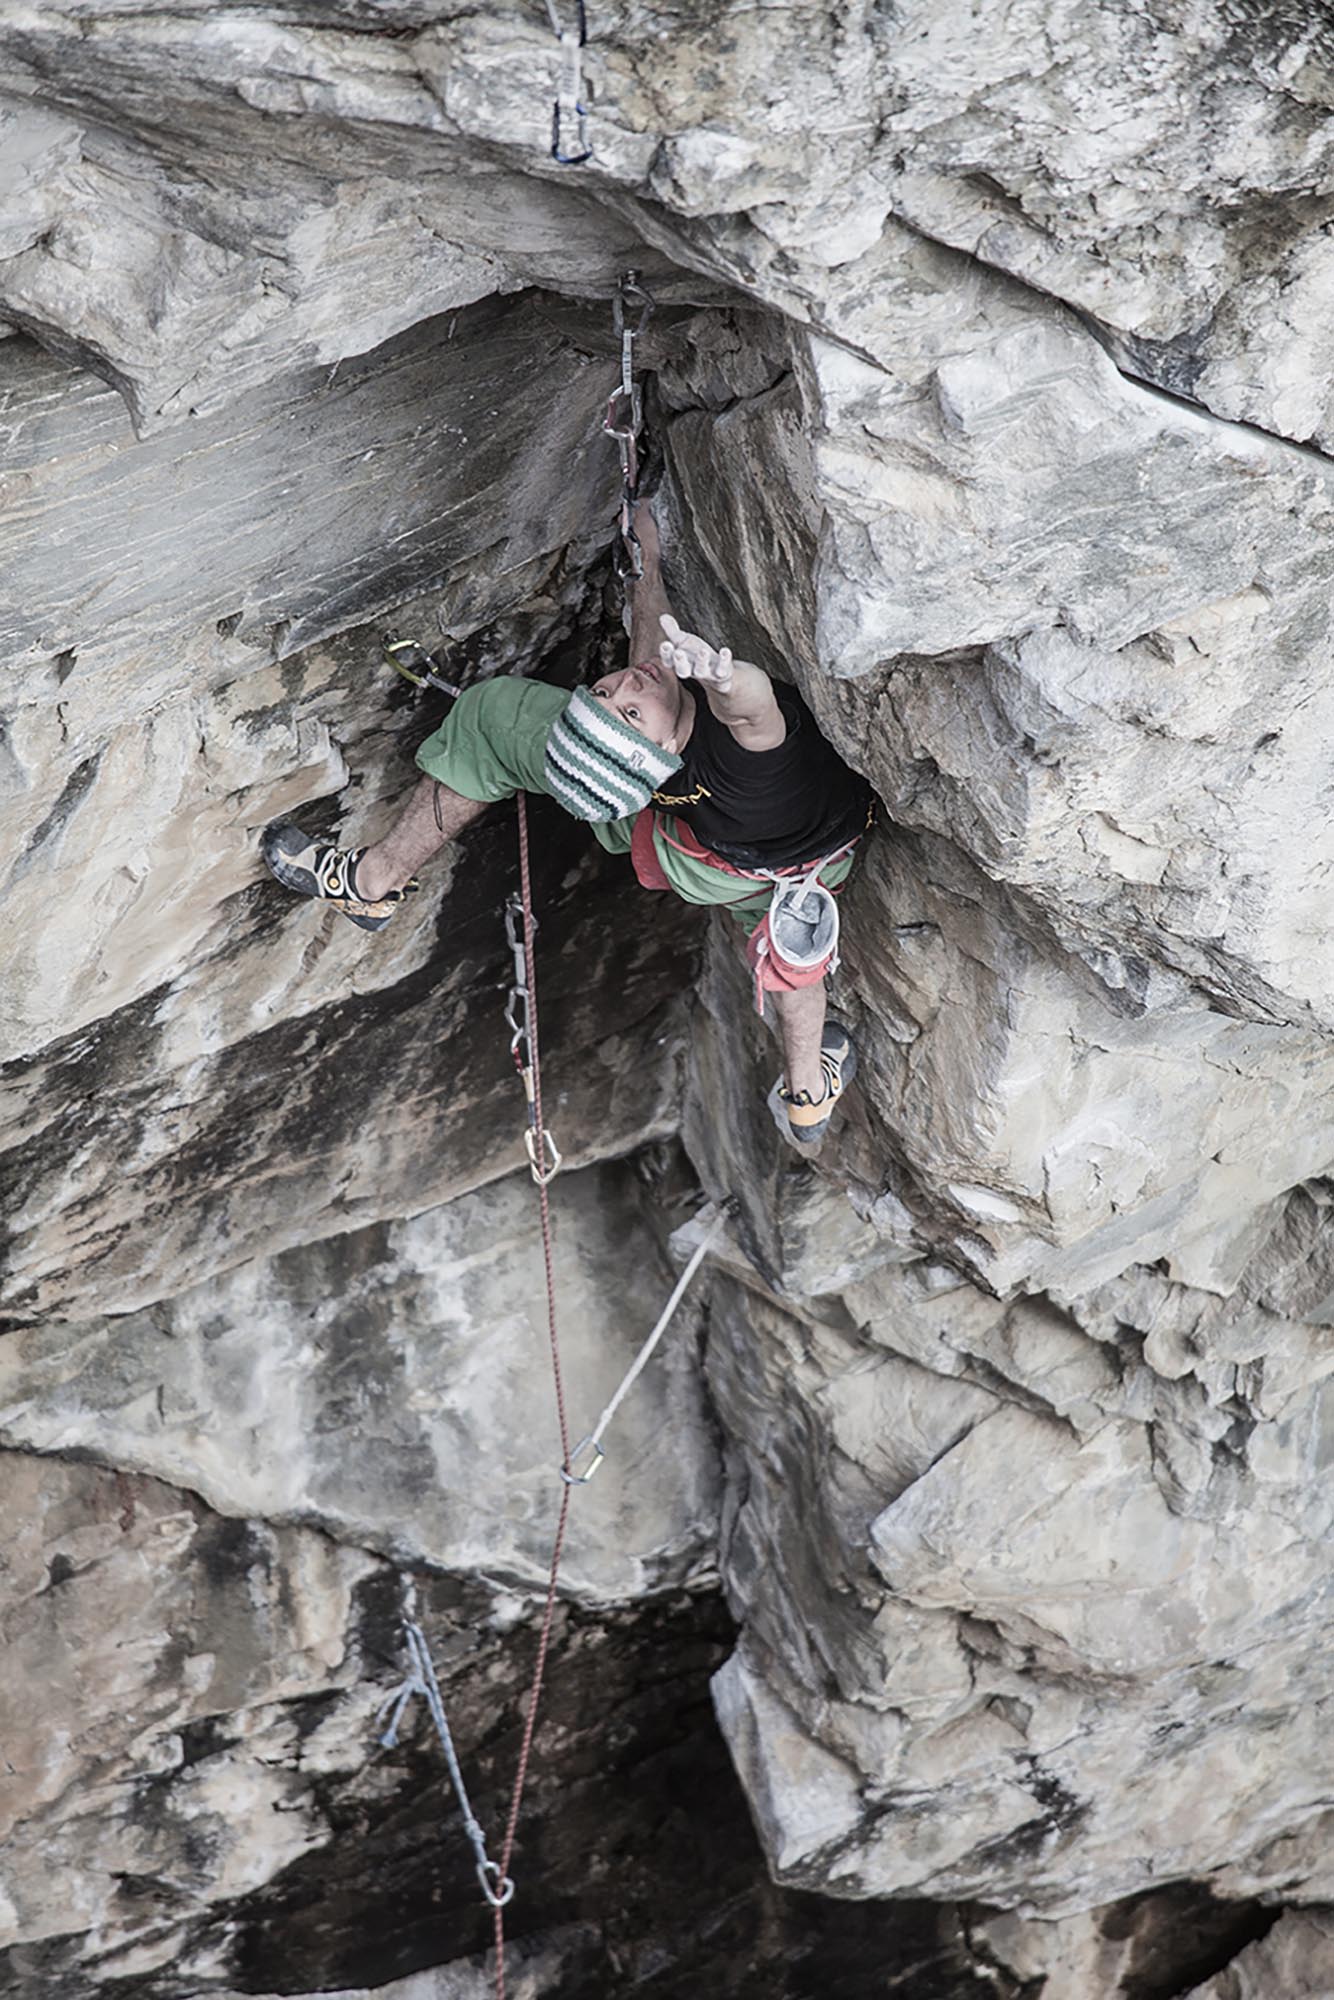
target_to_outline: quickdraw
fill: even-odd
[[[436,670],[440,661],[414,640],[385,633],[382,644],[385,660],[398,673],[413,685],[419,687],[430,685],[454,697],[461,695],[462,686],[442,677]]]
[[[443,1748],[468,1838],[473,1847],[477,1876],[493,1919],[495,2000],[507,2000],[505,1908],[516,1891],[511,1868],[554,1625],[559,1577],[574,1487],[586,1484],[604,1456],[602,1437],[666,1329],[700,1263],[719,1236],[726,1204],[710,1220],[662,1313],[590,1436],[571,1451],[558,1335],[553,1231],[547,1187],[563,1163],[544,1121],[538,1028],[530,845],[525,794],[518,793],[520,891],[506,900],[505,931],[512,952],[514,975],[505,1010],[514,1060],[523,1080],[529,1120],[526,1145],[538,1192],[552,1377],[561,1452],[561,1485],[546,1593],[515,1775],[499,1861],[492,1860],[466,1791],[425,1635],[415,1622],[405,1627],[411,1670],[402,1685],[389,1696],[380,1713],[393,1712],[381,1740],[392,1747],[404,1708],[415,1694],[425,1698]],[[585,1471],[575,1470],[579,1459],[593,1454]]]
[[[576,0],[577,29],[562,29],[554,0],[546,0],[547,12],[560,49],[560,66],[553,110],[551,156],[557,163],[569,166],[583,165],[593,156],[588,130],[588,109],[583,100],[582,68],[583,50],[588,40],[584,0]],[[574,134],[574,150],[567,149],[566,136],[572,130]]]
[[[514,1896],[515,1884],[488,1855],[484,1832],[476,1818],[466,1788],[425,1634],[416,1622],[407,1622],[404,1629],[410,1669],[400,1687],[389,1695],[380,1708],[380,1721],[389,1713],[389,1721],[378,1739],[385,1748],[395,1748],[404,1711],[414,1696],[421,1696],[426,1703],[440,1741],[466,1834],[474,1852],[477,1876],[484,1895],[493,1909],[503,1908]]]
[[[539,1136],[529,1011],[530,984],[525,935],[523,898],[517,892],[508,898],[505,909],[505,929],[513,960],[513,978],[503,1015],[511,1031],[510,1051],[524,1088],[528,1121],[524,1136],[532,1177],[539,1186],[546,1187],[561,1169],[562,1158],[553,1135],[544,1125]],[[533,918],[531,928],[534,935],[538,924]]]
[[[526,796],[521,790],[517,798],[520,874],[518,913],[525,948],[522,975],[517,951],[515,957],[516,982],[525,988],[522,1005],[525,1030],[531,1018],[531,1038],[527,1050],[531,1064],[533,1088],[530,1104],[533,1134],[529,1147],[540,1215],[552,1380],[563,1466],[569,1466],[570,1450],[557,1321],[554,1243],[548,1184],[559,1165],[559,1155],[549,1173],[541,1171],[537,1161],[545,1161],[547,1137],[543,1109],[534,942],[536,931],[531,882],[531,859]],[[566,1483],[562,1489],[556,1521],[547,1588],[522,1737],[498,1870],[499,1894],[493,1901],[496,2000],[506,2000],[504,1905],[499,1898],[509,1877],[554,1623],[560,1568],[568,1525],[572,1487]]]
[[[602,1441],[621,1404],[656,1349],[699,1267],[722,1231],[729,1204],[724,1204],[712,1216],[657,1321],[598,1420],[594,1430],[573,1447],[566,1463],[559,1470],[561,1479],[568,1485],[587,1485],[606,1456]],[[585,1454],[591,1454],[583,1472],[575,1469]]]
[[[632,269],[623,276],[613,301],[613,326],[620,345],[620,382],[609,398],[602,431],[616,442],[621,462],[622,485],[619,524],[623,556],[616,557],[616,571],[622,582],[638,581],[643,575],[642,551],[632,523],[639,478],[638,438],[642,427],[642,393],[635,378],[635,342],[642,336],[654,309],[654,301]],[[631,318],[631,303],[640,301],[637,317]]]

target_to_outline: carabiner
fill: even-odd
[[[637,384],[628,392],[622,387],[618,387],[609,398],[603,424],[603,430],[606,435],[629,442],[635,439],[642,425],[642,394]],[[628,406],[620,423],[614,420],[619,413],[616,406],[623,403]]]
[[[491,1906],[496,1909],[502,1908],[511,1901],[515,1892],[515,1884],[511,1878],[501,1877],[499,1863],[487,1859],[477,1864],[476,1872],[484,1895]],[[499,1882],[499,1891],[493,1890],[490,1880],[491,1875]]]
[[[530,1125],[524,1132],[525,1146],[532,1176],[538,1186],[545,1187],[557,1176],[563,1164],[562,1157],[550,1129],[543,1128],[544,1149],[549,1153],[551,1164],[547,1166],[539,1164],[536,1129]]]
[[[586,1484],[590,1482],[606,1455],[600,1443],[591,1435],[581,1440],[570,1452],[567,1464],[559,1469],[561,1478],[567,1485]],[[572,1469],[582,1453],[591,1449],[593,1456],[586,1471],[581,1474]]]

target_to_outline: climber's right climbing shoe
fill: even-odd
[[[284,886],[298,894],[327,902],[360,928],[373,932],[383,929],[407,895],[418,887],[415,878],[404,889],[392,891],[377,901],[367,901],[356,893],[356,868],[365,848],[350,852],[331,844],[318,844],[293,823],[278,823],[266,829],[261,842],[261,853],[271,872]]]
[[[816,1099],[808,1092],[791,1092],[781,1078],[774,1086],[768,1100],[769,1108],[780,1131],[798,1150],[814,1149],[826,1136],[834,1108],[856,1071],[856,1053],[847,1029],[841,1023],[827,1020],[822,1034],[820,1063],[824,1084],[823,1095]]]

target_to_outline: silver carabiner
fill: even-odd
[[[540,1188],[549,1185],[562,1168],[563,1159],[550,1129],[543,1127],[544,1150],[550,1155],[550,1164],[539,1163],[536,1128],[530,1125],[524,1132],[525,1146],[533,1179]]]
[[[613,566],[618,579],[624,582],[628,580],[638,581],[644,574],[642,546],[633,524],[632,502],[628,491],[623,494],[619,520],[619,530],[621,545],[627,560],[623,561],[620,552],[613,552]]]
[[[504,1011],[504,1020],[511,1030],[510,1050],[513,1055],[522,1043],[526,1043],[528,1039],[528,1022],[527,1017],[528,993],[526,988],[511,987]],[[515,1018],[521,1008],[522,1018]]]
[[[492,1908],[502,1908],[510,1902],[515,1892],[515,1883],[510,1877],[501,1877],[500,1866],[497,1862],[487,1859],[477,1864],[476,1871],[484,1895]],[[498,1892],[491,1887],[490,1876],[494,1876],[499,1884]]]
[[[505,909],[505,923],[506,937],[514,958],[516,973],[516,985],[526,988],[526,941],[522,898],[516,893],[507,898]],[[534,914],[531,927],[534,940],[540,927]]]
[[[628,333],[632,339],[638,339],[644,332],[655,305],[653,297],[640,282],[637,269],[626,270],[619,282],[613,300],[614,330],[618,338]],[[626,304],[632,295],[642,302],[637,323],[633,327],[629,327]]]
[[[589,1484],[606,1455],[600,1443],[591,1435],[581,1440],[571,1451],[567,1463],[559,1469],[561,1479],[568,1485]],[[573,1468],[581,1454],[591,1449],[593,1456],[586,1471],[578,1474]]]
[[[617,388],[609,398],[603,422],[603,430],[606,435],[627,442],[634,441],[642,424],[642,397],[640,388],[636,385],[628,391],[622,387]],[[623,404],[627,406],[623,414],[617,407]]]

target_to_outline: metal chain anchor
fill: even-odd
[[[542,1149],[539,1153],[533,1064],[529,1019],[530,992],[524,934],[524,904],[518,893],[509,896],[505,909],[506,936],[513,956],[513,979],[503,1015],[511,1031],[510,1050],[525,1091],[528,1124],[524,1136],[532,1177],[539,1186],[547,1186],[562,1167],[562,1157],[550,1128],[542,1127]],[[533,930],[535,934],[538,923],[534,917]]]
[[[584,0],[576,0],[577,29],[562,29],[554,0],[546,0],[548,16],[559,45],[561,57],[556,96],[553,106],[551,157],[561,165],[582,165],[593,156],[588,130],[588,109],[583,100],[582,68],[583,50],[588,40]],[[572,132],[574,136],[574,150],[567,148],[566,137]]]
[[[643,335],[655,303],[633,270],[625,272],[613,301],[613,326],[620,345],[621,381],[608,400],[602,431],[616,442],[620,458],[622,479],[619,527],[624,555],[616,557],[616,573],[623,582],[637,581],[644,575],[642,551],[632,523],[639,478],[638,439],[642,424],[642,393],[635,377],[635,342]],[[640,301],[637,317],[632,318],[631,304]]]

